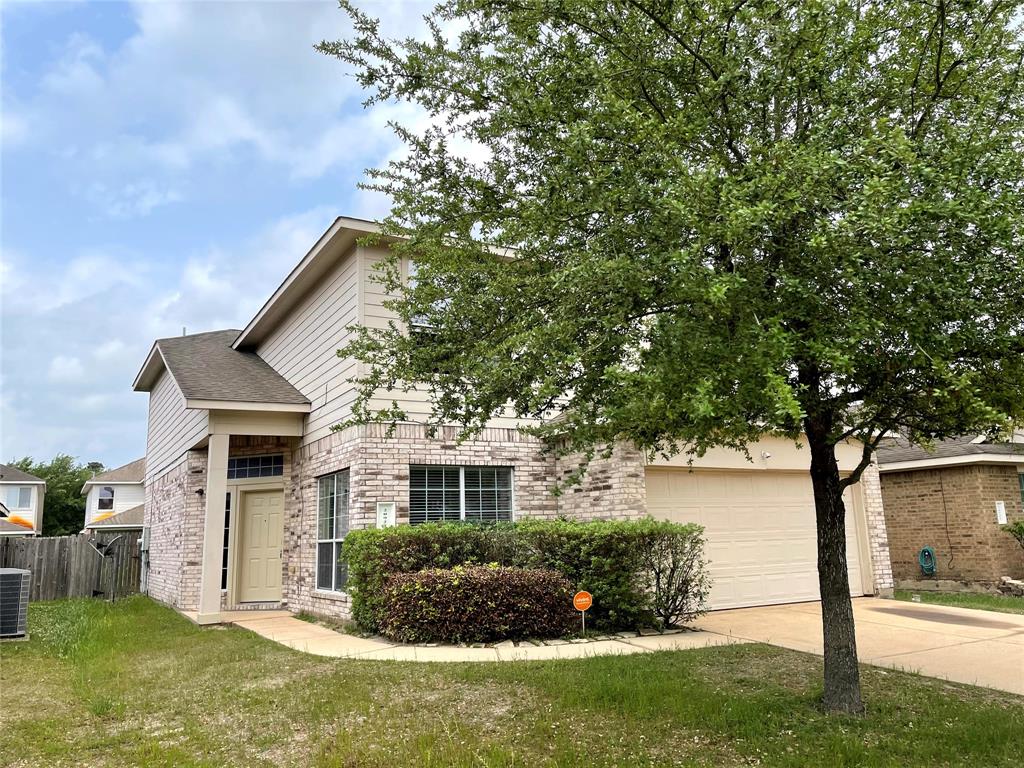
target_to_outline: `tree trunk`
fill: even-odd
[[[835,446],[829,436],[830,428],[807,424],[807,434],[811,457],[811,473],[816,513],[819,586],[820,590],[824,649],[824,684],[823,705],[826,711],[854,714],[863,713],[854,621],[848,576],[845,527],[845,506],[842,496],[841,480],[835,454]]]

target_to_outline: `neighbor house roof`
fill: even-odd
[[[104,518],[92,521],[86,528],[141,528],[143,525],[144,505],[137,505],[121,512]]]
[[[157,340],[134,383],[135,391],[151,391],[162,370],[167,370],[188,402],[188,407],[209,408],[225,402],[289,406],[286,410],[309,411],[310,401],[258,355],[234,349],[232,345],[240,331],[230,329]]]
[[[6,518],[0,518],[0,534],[31,534],[35,532],[33,528],[23,525],[17,523],[11,522]]]
[[[15,467],[3,464],[0,464],[0,483],[41,484],[46,484],[42,479],[25,472]]]
[[[966,435],[936,442],[931,449],[909,443],[901,438],[887,446],[878,448],[877,457],[881,471],[888,471],[979,463],[999,463],[1024,464],[1024,443],[1016,442],[992,441],[980,435]]]
[[[104,483],[120,484],[139,483],[144,482],[145,466],[145,456],[122,466],[96,474],[86,481],[82,488],[81,493],[88,493],[89,486]]]

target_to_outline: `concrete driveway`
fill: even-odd
[[[860,660],[866,663],[1024,695],[1024,615],[1019,615],[870,598],[860,598],[853,601]],[[713,612],[697,622],[699,629],[816,654],[822,654],[820,604],[813,602]]]

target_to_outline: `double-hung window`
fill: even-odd
[[[512,472],[511,467],[410,465],[410,524],[446,521],[491,522],[511,520],[513,507]]]
[[[100,488],[98,495],[97,505],[97,509],[101,511],[109,511],[113,510],[114,500],[114,488],[111,486],[105,486]]]
[[[1024,473],[1018,474],[1020,488],[1020,492],[1022,504],[1024,504]]]
[[[32,490],[31,486],[8,486],[5,490],[4,498],[5,506],[10,510],[28,510],[32,508]]]
[[[318,487],[317,563],[316,578],[316,586],[317,590],[336,591],[343,591],[347,580],[347,566],[342,557],[342,545],[349,528],[349,470],[344,470],[337,473],[319,478]]]

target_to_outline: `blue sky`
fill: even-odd
[[[362,109],[363,94],[341,63],[312,51],[313,42],[345,36],[345,18],[334,2],[3,3],[0,114],[0,461],[30,455],[40,460],[61,452],[115,466],[145,453],[147,395],[131,391],[131,383],[154,338],[243,325],[337,214],[375,218],[383,214],[387,201],[355,188],[365,168],[379,165],[401,151],[386,122],[416,123],[419,115],[405,104]],[[428,2],[365,2],[397,35],[415,31]]]

